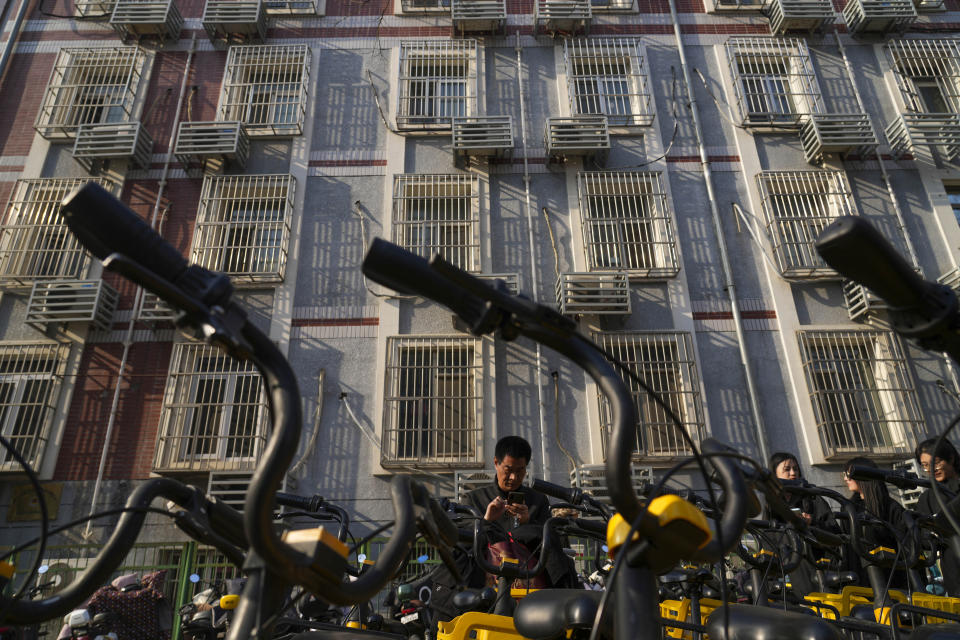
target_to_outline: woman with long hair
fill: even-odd
[[[952,444],[944,439],[937,448],[937,437],[922,441],[916,448],[915,459],[923,471],[941,485],[941,494],[951,493],[960,496],[960,455]],[[956,597],[960,596],[960,561],[948,538],[944,538],[945,545],[941,548],[940,559],[940,566],[944,589],[949,596]],[[933,494],[931,489],[927,489],[919,498],[915,511],[928,515],[934,515],[942,511]],[[951,512],[960,519],[960,506],[954,500],[950,505]]]

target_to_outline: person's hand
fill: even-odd
[[[498,520],[503,514],[509,504],[500,496],[496,496],[488,505],[484,516],[484,520],[491,522]]]
[[[519,524],[525,524],[529,522],[530,518],[528,505],[524,504],[507,504],[505,510],[510,514],[516,518]]]
[[[805,513],[801,513],[800,516],[806,523],[808,526],[812,524],[813,520],[813,518],[811,514]]]

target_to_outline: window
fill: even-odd
[[[572,115],[606,115],[611,126],[651,125],[654,117],[642,47],[638,39],[624,38],[604,38],[598,39],[577,38],[565,40],[565,58],[569,76],[568,85]]]
[[[960,185],[946,185],[945,188],[949,201],[957,222],[960,226]]]
[[[452,175],[428,175],[405,174],[395,176],[393,204],[393,242],[428,260],[437,252],[457,267],[470,271],[480,271],[479,238],[479,182],[476,176],[456,174]]]
[[[263,450],[268,431],[268,410],[263,396],[261,379],[252,363],[235,361],[216,348],[203,344],[181,343],[175,345],[166,387],[155,466],[156,471],[188,470],[193,471],[253,469]]]
[[[823,112],[821,94],[806,45],[801,39],[789,38],[730,38],[725,45],[734,80],[739,112],[744,125],[797,126],[800,122],[800,115]]]
[[[633,0],[591,0],[592,12],[628,12],[635,9]]]
[[[39,466],[48,440],[63,377],[62,367],[68,354],[68,347],[61,345],[24,345],[6,344],[0,346],[0,432],[24,458],[33,467]],[[0,470],[20,470],[20,466],[8,451],[4,450],[0,454]]]
[[[699,380],[690,334],[682,332],[601,332],[594,335],[594,339],[609,353],[622,362],[661,396],[695,441],[699,442],[704,426],[704,422]],[[689,455],[690,451],[676,425],[663,408],[633,380],[624,375],[624,381],[631,391],[637,416],[636,436],[634,451],[638,457],[672,457]],[[599,398],[603,441],[606,448],[612,426],[612,417],[607,399],[601,394]]]
[[[919,113],[960,113],[960,40],[952,39],[929,40],[925,39],[907,40],[893,40],[886,46],[907,110]]]
[[[837,277],[836,273],[826,265],[816,252],[813,244],[823,229],[839,216],[856,214],[849,185],[843,173],[830,171],[812,171],[790,172],[766,171],[757,175],[758,188],[760,193],[767,231],[781,275],[788,277],[814,278],[819,277]]]
[[[225,121],[242,121],[248,134],[266,136],[292,136],[301,134],[305,117],[310,55],[307,45],[283,45],[279,46],[234,46],[229,49],[220,102],[218,119]]]
[[[476,115],[478,42],[470,39],[452,41],[416,42],[401,42],[400,85],[397,124],[401,129],[422,128],[448,130],[452,127],[451,118]]]
[[[924,432],[915,389],[907,367],[900,340],[890,331],[800,331],[799,337],[803,366],[822,444],[828,457],[850,457],[866,453],[908,456],[917,434]]]
[[[36,124],[37,131],[46,138],[73,138],[80,124],[124,122],[131,120],[146,57],[144,51],[134,46],[129,47],[79,48],[61,49],[49,80]]]
[[[478,338],[450,337],[392,337],[388,339],[382,456],[384,465],[401,464],[420,466],[440,466],[472,464],[482,464],[480,453],[483,401],[482,387],[481,342]]]
[[[86,183],[90,179],[31,179],[18,181],[13,189],[0,229],[0,283],[9,286],[31,286],[36,279],[74,279],[84,277],[89,260],[87,254],[67,228],[59,214],[61,200],[74,189]],[[115,189],[115,184],[97,178],[97,182],[109,190]]]
[[[204,182],[197,219],[192,252],[193,261],[206,268],[228,274],[238,282],[262,283],[281,282],[284,276],[296,179],[289,175],[243,176],[207,176]]]
[[[639,277],[658,278],[675,276],[679,271],[671,220],[667,210],[667,201],[658,172],[583,172],[578,174],[578,182],[584,243],[590,270],[626,270]]]

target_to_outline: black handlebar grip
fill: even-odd
[[[574,505],[580,504],[582,493],[580,489],[562,486],[540,479],[535,479],[532,483],[531,488],[536,491]]]
[[[607,531],[608,526],[606,522],[598,520],[591,520],[579,518],[571,519],[571,524],[580,529],[597,534],[605,535]]]
[[[315,499],[282,492],[277,492],[275,498],[278,505],[300,509],[304,511],[314,511],[317,505],[313,504]]]
[[[484,303],[481,299],[452,284],[449,280],[430,267],[428,261],[399,246],[379,238],[375,237],[363,261],[362,271],[368,278],[401,294],[424,296],[447,307],[463,318],[477,318],[482,312]]]
[[[926,294],[930,287],[903,258],[891,244],[866,219],[856,216],[842,216],[823,230],[815,243],[816,249],[826,263],[840,274],[865,286],[888,302],[892,307],[900,309],[915,309],[922,312],[927,302]]]
[[[60,212],[69,228],[92,254],[102,260],[114,252],[134,258],[145,267],[172,283],[186,270],[188,263],[184,257],[143,220],[102,187],[94,182],[89,182],[72,192],[63,200]]]
[[[807,530],[820,545],[831,547],[840,547],[844,542],[844,538],[841,536],[832,532],[816,527],[811,526]]]

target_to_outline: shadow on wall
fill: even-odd
[[[313,147],[317,149],[373,149],[378,147],[378,133],[382,127],[372,89],[367,77],[363,57],[355,52],[325,50],[321,53],[319,74],[316,95],[316,116]],[[383,82],[373,74],[377,86],[389,86],[389,82]],[[386,110],[385,96],[381,95],[381,103]]]
[[[683,194],[682,199],[675,197],[678,242],[682,243],[685,267],[689,269],[687,280],[694,289],[690,291],[692,297],[703,296],[702,292],[721,291],[724,282],[722,268],[715,256],[715,235],[710,217],[710,211],[703,180],[703,174],[699,172],[671,171],[669,175],[672,192],[677,195]],[[719,193],[725,192],[718,188]]]
[[[305,217],[301,231],[300,262],[304,276],[298,284],[297,298],[322,305],[360,305],[366,302],[367,296],[360,268],[366,248],[361,229],[361,223],[350,200],[352,192],[350,186],[335,178],[311,178],[305,205]],[[360,205],[365,218],[367,242],[382,232],[374,213]]]
[[[492,72],[487,84],[486,100],[487,114],[492,115],[514,115],[515,133],[517,146],[520,146],[519,100],[518,87],[516,76],[516,57],[511,48],[510,53],[503,50],[495,50],[493,56]],[[528,131],[528,143],[530,140],[530,132]]]

